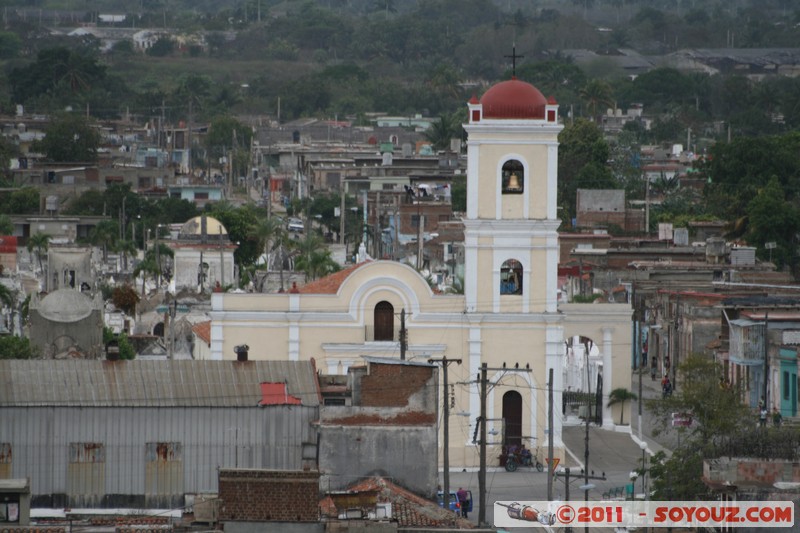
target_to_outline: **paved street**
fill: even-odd
[[[589,430],[589,473],[599,477],[605,474],[606,480],[589,480],[596,486],[587,493],[590,500],[599,500],[604,492],[630,483],[630,472],[641,464],[642,450],[634,436],[639,436],[638,413],[638,402],[633,402],[631,412],[633,416],[633,434],[606,430],[591,426]],[[487,495],[487,508],[486,519],[489,524],[493,524],[493,502],[498,501],[514,501],[547,500],[547,482],[546,473],[540,473],[531,468],[522,468],[512,473],[496,467],[497,459],[489,456],[488,461],[490,468],[486,475]],[[585,483],[580,471],[584,463],[586,435],[585,425],[569,425],[564,428],[563,438],[568,451],[566,463],[558,466],[570,467],[569,501],[583,500],[586,494],[578,488]],[[475,501],[473,512],[468,517],[477,524],[479,495],[478,472],[450,472],[450,488],[454,491],[461,487],[471,490]],[[653,438],[652,418],[643,410],[642,431],[649,455],[659,450],[669,451],[665,446],[675,442],[676,438],[674,431]],[[647,399],[660,397],[660,382],[651,382],[649,374],[644,374],[642,383],[643,397]],[[553,488],[554,499],[567,500],[567,490],[564,477],[554,479]],[[634,373],[631,388],[638,396],[639,384],[639,375]],[[542,532],[541,527],[515,528],[515,532]],[[643,492],[641,480],[635,483],[635,493]],[[610,531],[610,529],[591,528],[591,532]],[[565,421],[574,424],[580,421]]]

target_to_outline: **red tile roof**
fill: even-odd
[[[341,286],[350,274],[362,266],[371,261],[367,261],[352,266],[314,281],[298,288],[300,294],[336,294]]]
[[[192,332],[200,339],[210,346],[210,342],[211,340],[210,335],[210,331],[211,321],[205,321],[207,322],[196,323],[192,328]]]
[[[376,477],[363,480],[349,487],[348,491],[357,492],[366,491],[371,492],[378,491],[378,501],[392,502],[392,518],[397,521],[399,527],[432,527],[466,529],[473,529],[477,527],[468,520],[456,516],[454,512],[442,508],[435,502],[422,497],[383,478]],[[332,501],[327,497],[320,501],[321,510],[329,516],[335,512]]]

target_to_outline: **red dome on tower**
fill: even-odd
[[[545,119],[545,107],[548,101],[538,89],[532,85],[514,78],[494,85],[479,99],[483,109],[483,118],[514,119]]]

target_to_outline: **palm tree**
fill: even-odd
[[[253,225],[249,228],[248,237],[256,241],[259,250],[266,255],[273,249],[275,244],[279,239],[279,235],[283,228],[280,219],[276,217],[267,217],[257,219]]]
[[[143,261],[139,262],[133,272],[134,277],[138,277],[141,273],[142,277],[142,296],[145,296],[145,284],[148,274],[154,277],[158,275],[160,271],[154,258],[150,257],[146,257]]]
[[[0,302],[6,306],[13,309],[15,300],[15,292],[10,289],[4,284],[0,284]]]
[[[296,247],[298,254],[295,263],[296,269],[305,272],[306,276],[312,280],[329,274],[338,271],[338,265],[332,260],[330,252],[323,246],[322,239],[317,235],[313,234],[309,234],[302,240],[296,243]]]
[[[118,233],[117,221],[105,220],[100,222],[92,228],[89,235],[90,243],[96,246],[102,246],[103,252],[103,261],[107,262],[107,256],[108,248],[115,245]]]
[[[580,97],[585,100],[588,108],[594,121],[599,123],[598,107],[602,105],[613,106],[612,94],[612,90],[609,84],[604,81],[597,79],[593,79],[586,84],[580,91]]]
[[[29,237],[27,247],[28,252],[31,253],[35,250],[39,265],[40,271],[44,272],[42,264],[42,254],[48,250],[49,246],[50,235],[45,233],[38,233]]]
[[[460,125],[457,120],[457,116],[453,114],[440,116],[438,121],[433,123],[423,134],[426,140],[430,141],[436,150],[444,150],[449,149],[451,139],[456,138],[460,138]]]
[[[127,271],[128,265],[128,255],[135,255],[137,249],[135,243],[131,240],[124,239],[126,240],[117,240],[115,247],[115,251],[119,252],[123,254],[123,271]]]
[[[609,395],[609,401],[607,405],[609,407],[617,403],[621,403],[622,405],[620,423],[620,425],[623,425],[624,407],[625,402],[638,399],[638,397],[636,394],[631,392],[624,388],[616,388],[611,391]]]

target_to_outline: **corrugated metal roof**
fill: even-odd
[[[313,363],[308,361],[195,361],[187,360],[161,361],[41,360],[0,360],[0,406],[41,405],[122,406],[187,406],[256,406],[262,398],[260,382],[286,382],[288,394],[301,398],[303,406],[319,406],[318,384]]]

